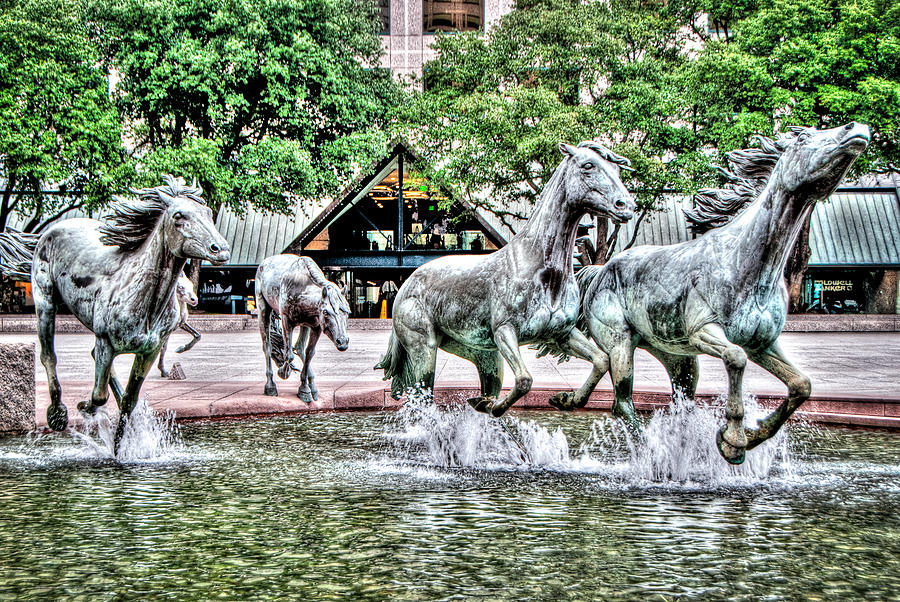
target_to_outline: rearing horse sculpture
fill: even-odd
[[[619,223],[631,218],[636,205],[619,178],[620,169],[630,169],[628,160],[595,143],[583,142],[577,148],[562,143],[559,148],[565,157],[548,182],[530,219],[506,247],[486,256],[445,256],[419,267],[400,288],[393,307],[393,327],[388,352],[375,368],[384,370],[384,379],[393,377],[392,395],[399,398],[407,388],[419,383],[434,387],[436,354],[438,347],[475,363],[481,383],[481,396],[467,400],[476,410],[500,416],[531,389],[532,379],[520,354],[520,344],[544,343],[595,363],[599,379],[605,371],[605,356],[581,333],[573,328],[578,314],[578,288],[573,275],[573,252],[579,221],[585,213],[610,217]],[[502,399],[498,399],[502,384],[502,357],[516,374],[514,388]],[[574,393],[577,398],[589,393],[595,383]]]
[[[704,353],[723,359],[728,375],[727,425],[718,432],[717,445],[723,458],[737,465],[745,459],[745,452],[773,436],[785,421],[811,394],[810,380],[790,363],[777,341],[786,319],[788,297],[783,275],[786,259],[815,203],[829,197],[869,141],[869,127],[854,123],[823,131],[801,127],[775,141],[760,137],[762,148],[731,153],[731,187],[721,191],[705,191],[702,197],[734,201],[737,197],[756,198],[736,219],[695,239],[677,245],[636,247],[617,256],[604,266],[591,266],[578,273],[582,298],[583,326],[609,357],[609,367],[615,391],[614,412],[634,421],[632,398],[633,356],[635,346],[646,349],[665,365],[674,389],[693,397],[698,380],[697,354]],[[743,427],[742,378],[748,358],[788,385],[788,398],[754,428]],[[562,393],[550,401],[560,409],[578,408],[579,402]],[[707,214],[713,209],[710,203],[701,213]]]
[[[54,344],[56,305],[61,302],[66,304],[81,323],[95,334],[95,381],[90,401],[79,403],[79,409],[90,415],[107,402],[110,385],[119,404],[120,418],[115,437],[116,453],[129,416],[137,402],[142,384],[164,341],[179,326],[180,312],[173,298],[177,281],[188,257],[222,264],[230,258],[229,245],[214,227],[211,210],[201,198],[202,190],[195,185],[186,186],[183,179],[165,175],[163,186],[132,191],[139,200],[117,200],[109,225],[90,219],[70,219],[50,227],[37,242],[32,269],[32,279],[41,348],[41,361],[47,372],[51,403],[47,411],[48,425],[55,430],[63,430],[68,423],[67,411],[61,400],[61,388],[57,377]],[[115,356],[127,353],[136,354],[127,387],[123,390],[112,372],[112,362]]]

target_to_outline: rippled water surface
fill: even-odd
[[[83,436],[63,435],[0,439],[0,597],[105,599],[164,597],[180,599],[303,598],[439,599],[479,597],[495,599],[558,599],[710,597],[891,598],[900,593],[900,435],[887,433],[792,426],[787,437],[749,453],[747,467],[732,470],[717,457],[704,425],[718,422],[691,412],[653,418],[646,443],[636,442],[605,414],[517,413],[499,423],[464,409],[445,411],[421,408],[395,414],[325,414],[242,422],[183,424],[179,439],[151,455],[121,464]]]

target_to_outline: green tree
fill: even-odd
[[[541,187],[561,160],[556,144],[597,138],[631,159],[637,171],[623,176],[630,189],[639,191],[640,219],[659,202],[663,190],[693,188],[708,181],[705,157],[697,150],[692,129],[684,125],[681,74],[687,60],[682,18],[663,1],[616,0],[584,3],[573,0],[543,0],[518,3],[514,11],[502,18],[498,26],[485,34],[439,35],[436,41],[437,58],[425,66],[424,90],[403,114],[405,133],[436,168],[431,178],[452,183],[469,201],[494,213],[513,228],[515,219],[527,217]]]
[[[384,126],[401,92],[385,70],[365,68],[378,64],[382,49],[372,5],[350,0],[180,0],[148,2],[144,0],[90,0],[88,13],[96,41],[103,46],[106,63],[120,78],[115,87],[116,102],[127,119],[143,181],[158,182],[159,173],[169,171],[197,177],[214,209],[225,205],[241,212],[248,202],[261,209],[285,212],[293,209],[297,200],[335,193],[343,182],[386,144]]]
[[[76,207],[95,208],[105,203],[129,176],[129,167],[124,158],[119,117],[110,99],[106,72],[98,66],[99,57],[72,3],[61,0],[21,0],[0,5],[0,181],[4,182],[0,202],[0,231],[16,211],[26,218],[24,230],[38,231],[51,220]],[[52,186],[60,194],[43,194]]]
[[[686,79],[695,127],[704,143],[724,151],[741,146],[752,133],[765,133],[794,124],[827,128],[856,120],[870,124],[874,135],[870,147],[855,165],[855,172],[883,171],[900,164],[900,4],[895,0],[832,0],[824,3],[807,0],[763,0],[731,20],[730,35],[725,39],[709,41],[691,64]],[[791,311],[798,310],[802,281],[811,252],[808,241],[809,226],[808,218],[785,271],[791,294]]]

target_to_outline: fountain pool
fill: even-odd
[[[184,424],[145,460],[138,454],[123,465],[108,458],[107,448],[71,434],[0,439],[0,598],[287,598],[441,599],[479,597],[495,599],[594,599],[608,597],[720,597],[889,598],[900,592],[900,438],[890,433],[792,425],[784,436],[749,453],[746,467],[727,467],[708,436],[698,445],[696,434],[718,423],[706,408],[655,416],[647,430],[667,452],[655,455],[634,443],[608,415],[590,413],[514,412],[500,425],[465,407],[442,410],[415,404],[397,414],[321,414],[250,421]]]

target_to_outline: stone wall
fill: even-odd
[[[35,345],[31,343],[0,343],[0,433],[29,431],[35,429]]]

